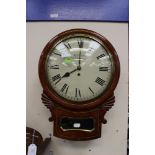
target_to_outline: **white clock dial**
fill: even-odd
[[[46,76],[48,80],[49,85],[58,95],[68,100],[79,102],[86,101],[93,99],[101,95],[107,88],[110,83],[113,74],[114,68],[112,57],[108,51],[99,42],[94,39],[90,37],[82,36],[76,36],[61,41],[53,48],[52,48],[47,57],[46,62]]]

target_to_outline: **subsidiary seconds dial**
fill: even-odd
[[[78,34],[74,35],[74,34],[61,39],[52,47],[47,55],[45,62],[45,72],[49,87],[52,90],[58,95],[63,98],[71,101],[80,102],[92,100],[98,97],[104,93],[108,88],[111,83],[113,73],[115,69],[112,55],[108,50],[99,40],[94,37],[89,35]]]

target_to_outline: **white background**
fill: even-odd
[[[107,155],[122,155],[126,154],[127,148],[127,138],[128,104],[128,23],[116,23],[76,22],[27,22],[27,52],[26,50],[27,57],[27,74],[26,78],[27,84],[27,126],[31,127],[37,130],[42,134],[44,138],[48,136],[49,133],[53,134],[53,123],[48,122],[48,118],[50,117],[50,113],[48,109],[42,104],[41,99],[42,88],[39,81],[38,72],[38,63],[40,55],[44,47],[50,39],[59,33],[66,30],[74,28],[86,28],[97,32],[104,36],[112,43],[118,54],[120,60],[121,68],[120,80],[115,91],[116,100],[115,104],[112,108],[105,116],[108,122],[106,125],[102,125],[102,137],[96,140],[81,142],[65,141],[61,139],[53,137],[52,138],[51,150],[54,152],[54,155],[79,155],[79,153],[82,155],[93,155],[95,154],[102,155],[103,151]]]
[[[1,77],[0,75],[1,97],[1,106],[0,110],[1,118],[0,116],[1,127],[0,134],[1,154],[13,154],[20,155],[25,153],[25,144],[26,108],[26,50],[25,11],[25,1],[17,0],[12,1],[2,1],[0,7],[0,17],[1,21],[0,34],[1,43],[0,47],[1,51],[0,63]],[[130,0],[130,41],[129,56],[130,72],[129,70],[130,82],[130,120],[130,155],[144,155],[148,154],[150,155],[155,154],[154,144],[155,134],[155,129],[154,120],[155,116],[154,107],[154,91],[155,81],[154,68],[155,64],[154,57],[154,39],[155,29],[154,13],[155,15],[154,6],[154,0],[136,0],[138,1]]]

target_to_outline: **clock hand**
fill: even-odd
[[[71,75],[69,74],[71,73],[67,72],[54,84],[56,85],[59,81],[60,83],[61,79],[66,78],[64,77],[69,77]]]
[[[67,72],[60,78],[68,77],[70,74],[71,73]]]
[[[70,72],[66,72],[55,84],[55,86],[58,82],[62,81],[60,80],[66,77],[69,77],[71,73],[75,72],[75,71],[79,70],[78,66],[76,70],[75,68],[74,70]]]
[[[78,70],[81,70],[81,51],[80,49],[79,56],[79,63]]]
[[[78,70],[79,69],[74,69],[74,70],[70,72],[66,72],[61,78],[68,77],[70,76],[70,74]]]
[[[70,75],[71,74],[78,70],[81,70],[81,68],[79,68],[79,65],[77,68],[70,72],[66,72],[55,84],[56,85],[59,81],[60,83],[61,79],[66,78],[64,77],[69,77]]]
[[[72,70],[74,71],[69,72],[70,74],[78,70],[78,68],[76,69]]]

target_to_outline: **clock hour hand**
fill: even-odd
[[[78,70],[78,69],[79,68],[75,69],[74,70],[70,72],[66,72],[61,78],[68,77],[70,76],[70,74]]]
[[[60,83],[61,79],[66,78],[64,77],[69,77],[70,75],[71,74],[78,70],[82,69],[78,67],[80,66],[77,67],[77,68],[70,72],[66,72],[55,84],[56,85],[59,81]]]
[[[69,74],[71,73],[67,72],[55,83],[55,85],[61,81],[61,79],[66,78],[64,77],[69,77],[71,75]]]

